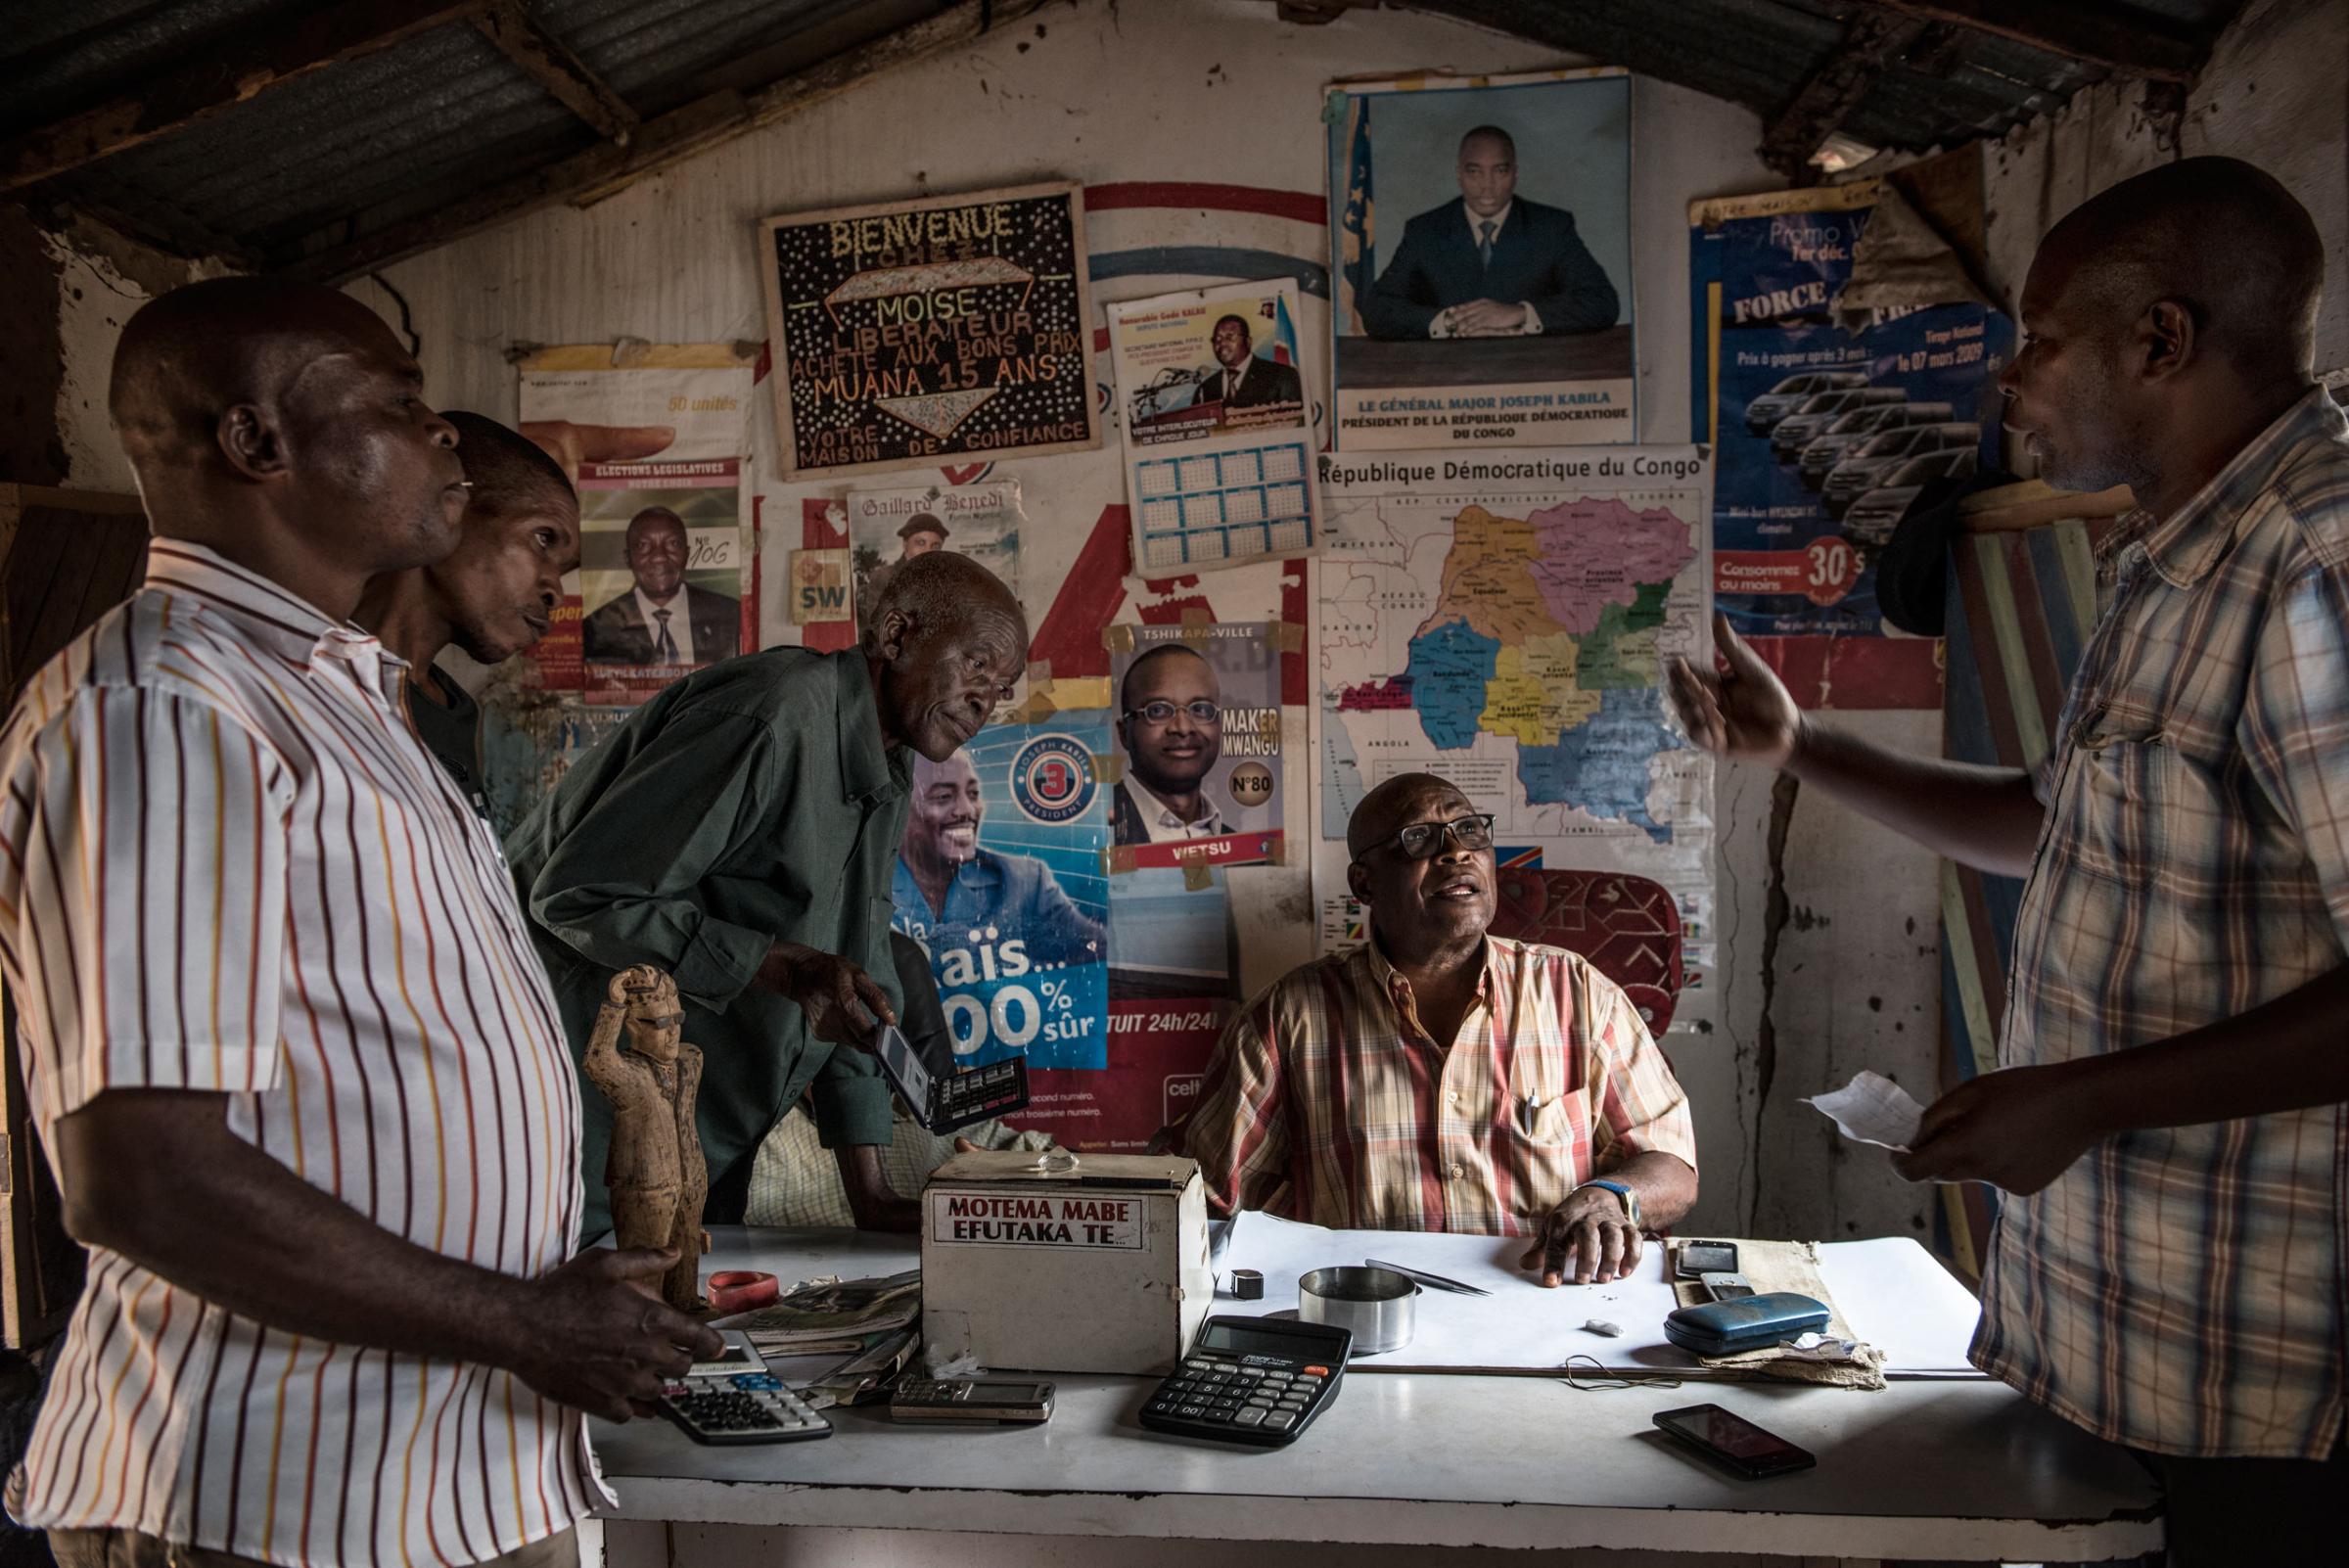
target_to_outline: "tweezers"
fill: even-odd
[[[1421,1284],[1448,1291],[1475,1296],[1487,1296],[1491,1294],[1489,1290],[1412,1268],[1374,1259],[1364,1259],[1367,1267],[1384,1268],[1404,1275]]]

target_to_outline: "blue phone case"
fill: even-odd
[[[1665,1320],[1666,1337],[1675,1345],[1703,1357],[1721,1357],[1779,1344],[1806,1332],[1826,1327],[1830,1314],[1827,1308],[1816,1299],[1790,1292],[1776,1292],[1675,1310]]]

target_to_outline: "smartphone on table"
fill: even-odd
[[[1750,1478],[1761,1478],[1813,1467],[1817,1460],[1812,1453],[1718,1405],[1706,1404],[1658,1412],[1653,1417],[1654,1424],[1670,1437],[1727,1468]]]

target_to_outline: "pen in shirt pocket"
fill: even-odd
[[[1542,1112],[1555,1100],[1555,1095],[1545,1099],[1538,1095],[1527,1095],[1518,1100],[1518,1110],[1521,1131],[1529,1137],[1534,1134]]]

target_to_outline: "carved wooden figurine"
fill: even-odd
[[[606,1173],[617,1246],[677,1249],[678,1261],[663,1277],[661,1295],[669,1306],[688,1312],[700,1309],[699,1264],[710,1243],[701,1223],[708,1191],[708,1176],[694,1115],[703,1063],[702,1052],[681,1040],[682,1009],[672,978],[655,967],[634,966],[613,977],[585,1055],[584,1072],[615,1110]]]

